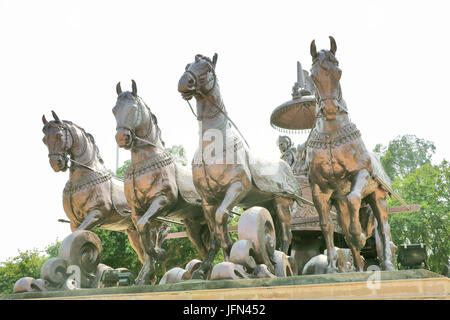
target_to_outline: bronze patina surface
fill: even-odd
[[[165,253],[161,247],[161,243],[167,235],[168,230],[164,223],[157,220],[158,217],[171,217],[180,219],[184,222],[188,236],[197,249],[201,257],[205,258],[208,249],[209,237],[209,232],[204,219],[200,199],[193,186],[191,173],[178,166],[173,160],[172,155],[165,149],[156,117],[145,103],[137,94],[136,82],[132,81],[132,91],[123,92],[118,82],[116,89],[118,95],[116,104],[113,109],[117,124],[116,139],[118,146],[131,151],[131,164],[125,175],[125,196],[132,209],[132,219],[137,228],[145,255],[145,262],[136,280],[136,284],[147,284],[154,278],[156,270],[155,265],[156,260],[164,257]]]
[[[330,36],[331,46],[330,50],[322,50],[318,53],[313,40],[310,49],[313,61],[311,73],[316,89],[315,95],[317,99],[316,110],[316,124],[307,143],[307,155],[309,171],[309,180],[312,192],[313,201],[320,218],[320,223],[327,247],[328,265],[327,272],[336,272],[336,252],[333,241],[333,227],[330,221],[330,206],[334,204],[338,213],[338,221],[345,235],[346,241],[352,252],[356,269],[362,272],[364,263],[360,257],[360,251],[364,246],[368,236],[361,227],[360,214],[360,208],[365,204],[369,204],[377,221],[378,234],[380,238],[380,247],[378,251],[378,259],[383,270],[394,270],[391,248],[391,241],[390,228],[388,222],[387,198],[388,194],[375,180],[374,176],[386,179],[378,160],[370,155],[365,146],[358,129],[350,121],[339,81],[342,73],[335,55],[337,46],[334,39]]]
[[[185,71],[178,82],[178,90],[188,102],[194,96],[196,100],[196,116],[200,126],[200,142],[192,164],[192,171],[195,186],[201,197],[206,219],[212,235],[208,257],[193,276],[202,278],[209,268],[219,249],[219,241],[227,262],[233,244],[228,231],[228,219],[234,206],[248,208],[255,204],[266,208],[275,215],[279,224],[279,249],[286,254],[291,241],[291,208],[295,199],[301,195],[301,190],[289,166],[283,161],[271,162],[259,159],[252,154],[244,143],[244,138],[239,134],[238,129],[234,130],[221,96],[215,70],[217,59],[217,53],[212,59],[201,55],[195,55],[195,61],[187,65]]]
[[[42,119],[44,124],[43,131],[45,135],[43,141],[49,151],[49,162],[55,172],[65,172],[70,167],[69,180],[64,188],[63,197],[63,204],[65,212],[70,221],[71,230],[91,230],[98,227],[102,229],[126,232],[132,245],[142,263],[144,261],[142,248],[137,231],[131,218],[131,211],[123,193],[123,182],[110,174],[106,169],[93,136],[77,125],[69,121],[62,120],[52,111],[54,120],[47,121],[44,115]]]

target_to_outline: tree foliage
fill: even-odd
[[[419,212],[405,213],[390,215],[389,220],[393,240],[395,244],[412,243],[426,243],[428,254],[427,264],[430,270],[435,272],[440,273],[448,262],[450,255],[449,241],[450,237],[449,231],[450,193],[450,169],[449,162],[444,160],[438,165],[434,165],[427,163],[421,167],[415,170],[403,179],[397,178],[393,183],[394,190],[409,204],[419,204],[421,208]],[[400,205],[396,199],[390,201],[390,206],[395,206]]]
[[[417,137],[414,135],[403,135],[396,138],[389,142],[388,147],[378,143],[375,147],[374,152],[378,154],[381,160],[381,162],[388,176],[393,180],[398,177],[404,178],[416,169],[430,162],[432,156],[435,152],[435,147],[434,143]]]
[[[390,215],[389,220],[393,242],[398,245],[412,243],[416,244],[421,243],[426,244],[428,253],[427,264],[429,269],[439,274],[448,262],[449,256],[449,226],[448,215],[450,211],[449,199],[450,195],[449,184],[449,164],[445,159],[438,165],[431,164],[431,159],[435,151],[434,143],[417,137],[413,135],[404,135],[394,138],[386,147],[381,144],[376,145],[374,152],[380,156],[381,162],[386,172],[393,181],[392,187],[407,203],[420,205],[421,209],[417,212],[408,212]],[[393,198],[388,201],[389,206],[400,206],[399,201]]]
[[[99,236],[102,244],[101,263],[105,264],[113,268],[121,268],[123,267],[129,269],[135,277],[142,266],[136,253],[132,247],[128,239],[127,233],[100,229],[97,228],[92,231]]]
[[[183,146],[181,145],[173,145],[172,147],[166,148],[167,151],[171,153],[174,158],[174,160],[178,163],[183,166],[185,166],[187,165],[187,161],[186,152]]]

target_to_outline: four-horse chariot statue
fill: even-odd
[[[93,136],[74,123],[61,119],[53,112],[52,122],[43,117],[44,142],[48,148],[50,164],[55,172],[70,170],[70,176],[63,193],[63,205],[73,233],[63,241],[58,257],[48,260],[42,268],[40,279],[22,278],[16,284],[14,292],[56,290],[102,287],[112,282],[122,285],[146,285],[154,283],[158,261],[167,255],[161,245],[168,236],[168,224],[177,221],[185,224],[186,234],[197,250],[200,260],[194,259],[183,268],[172,268],[161,278],[160,285],[192,279],[207,280],[285,277],[303,274],[365,271],[369,265],[376,264],[383,270],[394,270],[393,252],[396,248],[391,239],[387,213],[413,210],[409,207],[388,209],[386,200],[389,195],[395,195],[378,159],[366,149],[358,129],[349,119],[339,80],[341,74],[336,57],[336,42],[330,36],[330,49],[317,52],[314,40],[311,44],[312,67],[311,75],[297,63],[298,79],[293,88],[292,99],[274,110],[270,119],[272,127],[286,133],[310,130],[305,142],[295,148],[289,135],[280,136],[278,140],[281,156],[272,161],[255,155],[244,137],[232,120],[220,92],[216,70],[218,56],[208,57],[199,54],[181,73],[177,90],[186,101],[199,124],[199,144],[189,171],[177,165],[172,156],[166,149],[156,115],[138,94],[136,82],[132,81],[131,91],[123,91],[119,82],[116,87],[117,101],[112,111],[116,121],[116,139],[118,147],[131,151],[131,164],[121,180],[106,170]],[[135,280],[126,269],[115,269],[101,264],[101,242],[91,231],[94,227],[126,232],[143,266]],[[236,207],[243,208],[236,230],[229,230],[228,223]],[[226,261],[213,265],[214,259],[221,249]],[[237,231],[239,240],[233,243],[229,231]],[[190,103],[193,98],[197,102],[194,109]]]

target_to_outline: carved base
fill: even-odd
[[[114,270],[110,267],[103,264],[99,264],[102,250],[101,241],[95,233],[85,230],[80,230],[74,232],[65,238],[62,243],[56,258],[51,258],[44,263],[41,270],[40,278],[37,280],[31,277],[25,277],[20,279],[15,283],[13,293],[32,292],[55,291],[74,290],[84,288],[101,288],[110,286],[129,285],[135,282],[129,271],[125,268],[121,268]]]

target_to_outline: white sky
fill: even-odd
[[[437,149],[434,162],[450,158],[448,138],[450,55],[448,1],[379,1],[375,2],[351,1],[171,1],[0,1],[0,87],[2,112],[0,165],[2,180],[1,186],[0,261],[17,254],[18,249],[43,248],[57,239],[61,240],[70,233],[69,225],[56,222],[60,218],[66,218],[62,204],[62,192],[69,173],[55,173],[49,166],[46,147],[42,142],[42,113],[50,120],[52,108],[62,119],[71,120],[93,134],[108,168],[115,168],[115,122],[111,109],[116,102],[115,84],[121,80],[124,91],[131,88],[130,78],[136,80],[139,94],[158,117],[166,145],[181,144],[186,148],[190,162],[197,142],[197,124],[188,107],[177,91],[177,84],[186,64],[198,53],[210,56],[217,52],[219,56],[216,71],[219,79],[223,98],[230,115],[254,150],[261,154],[277,154],[276,139],[279,134],[269,126],[269,117],[275,107],[290,99],[291,89],[296,79],[296,60],[309,70],[311,63],[309,48],[311,40],[315,38],[318,49],[329,47],[328,35],[333,35],[337,42],[337,54],[343,74],[341,83],[351,118],[361,131],[367,147],[372,150],[376,143],[386,144],[397,135],[410,133],[435,142]],[[129,151],[120,151],[120,163],[129,158]],[[306,136],[291,136],[297,144]]]

